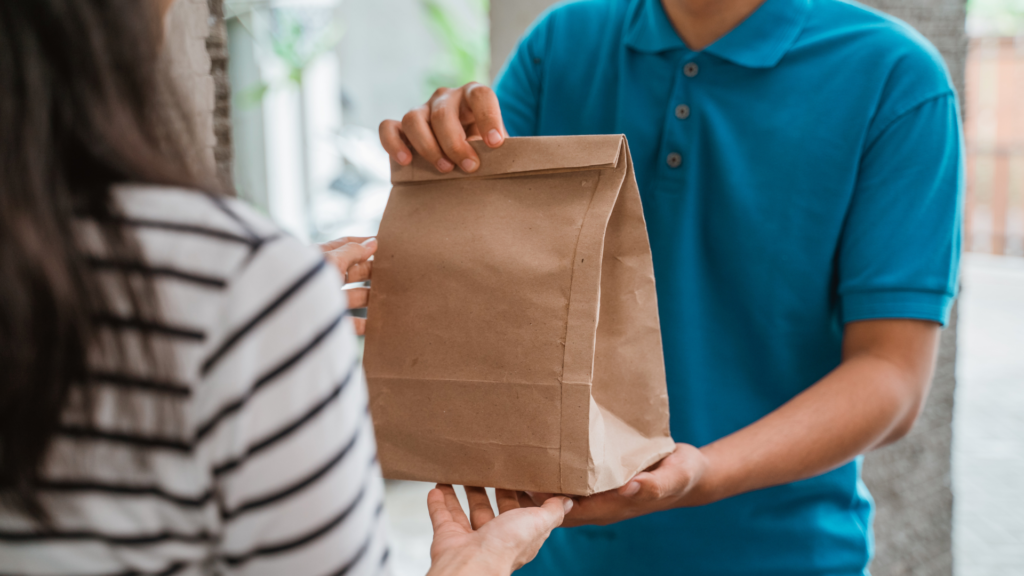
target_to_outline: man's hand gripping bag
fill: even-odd
[[[378,235],[379,247],[374,260],[364,360],[381,465],[387,478],[582,495],[614,489],[673,451],[653,267],[643,214],[626,139],[620,135],[508,139],[498,150],[473,142],[483,164],[477,174],[439,173],[419,155],[407,167],[392,163],[393,188]]]

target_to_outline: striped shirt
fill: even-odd
[[[173,349],[174,378],[155,379],[132,350],[118,366],[97,356],[90,359],[94,417],[89,425],[68,411],[51,446],[42,474],[41,497],[54,522],[47,530],[13,511],[0,509],[0,575],[231,574],[312,575],[359,575],[388,573],[388,558],[382,516],[383,489],[356,342],[337,271],[327,265],[319,252],[280,232],[273,224],[240,202],[190,191],[146,186],[126,186],[115,189],[127,225],[138,235],[146,263],[105,260],[100,250],[91,261],[98,275],[121,269],[151,277],[163,308],[160,325],[115,315],[104,320],[104,331],[150,334],[154,345]],[[83,245],[90,246],[90,223],[82,221]]]

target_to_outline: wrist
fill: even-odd
[[[721,454],[715,448],[713,444],[698,449],[704,459],[704,470],[691,489],[687,499],[687,506],[699,506],[713,503],[728,497],[730,480],[727,467]]]
[[[427,576],[510,576],[512,571],[512,561],[504,558],[500,555],[496,555],[480,546],[460,548],[433,560]]]

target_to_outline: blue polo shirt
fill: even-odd
[[[939,53],[920,35],[902,22],[852,2],[837,0],[769,0],[729,34],[698,53],[687,48],[673,29],[658,0],[590,0],[558,5],[532,26],[495,83],[506,125],[512,136],[624,133],[628,137],[647,221],[657,283],[673,434],[676,441],[702,446],[759,420],[823,377],[840,364],[843,329],[847,322],[881,318],[911,318],[946,323],[955,292],[960,248],[961,135],[955,94]],[[872,554],[872,500],[860,478],[859,460],[809,480],[750,493],[703,507],[659,513],[610,526],[558,530],[524,574],[644,574],[746,575],[863,574]]]

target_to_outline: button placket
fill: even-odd
[[[663,150],[665,166],[678,178],[682,176],[683,155],[687,150],[687,139],[690,131],[687,125],[679,125],[676,129],[666,130],[666,139],[663,144]],[[687,80],[696,77],[699,73],[699,65],[692,61],[685,63],[682,67],[682,77],[677,76],[673,97],[678,98],[674,107],[670,109],[669,115],[674,115],[677,120],[682,121],[689,119],[692,112],[690,105],[692,86]]]

